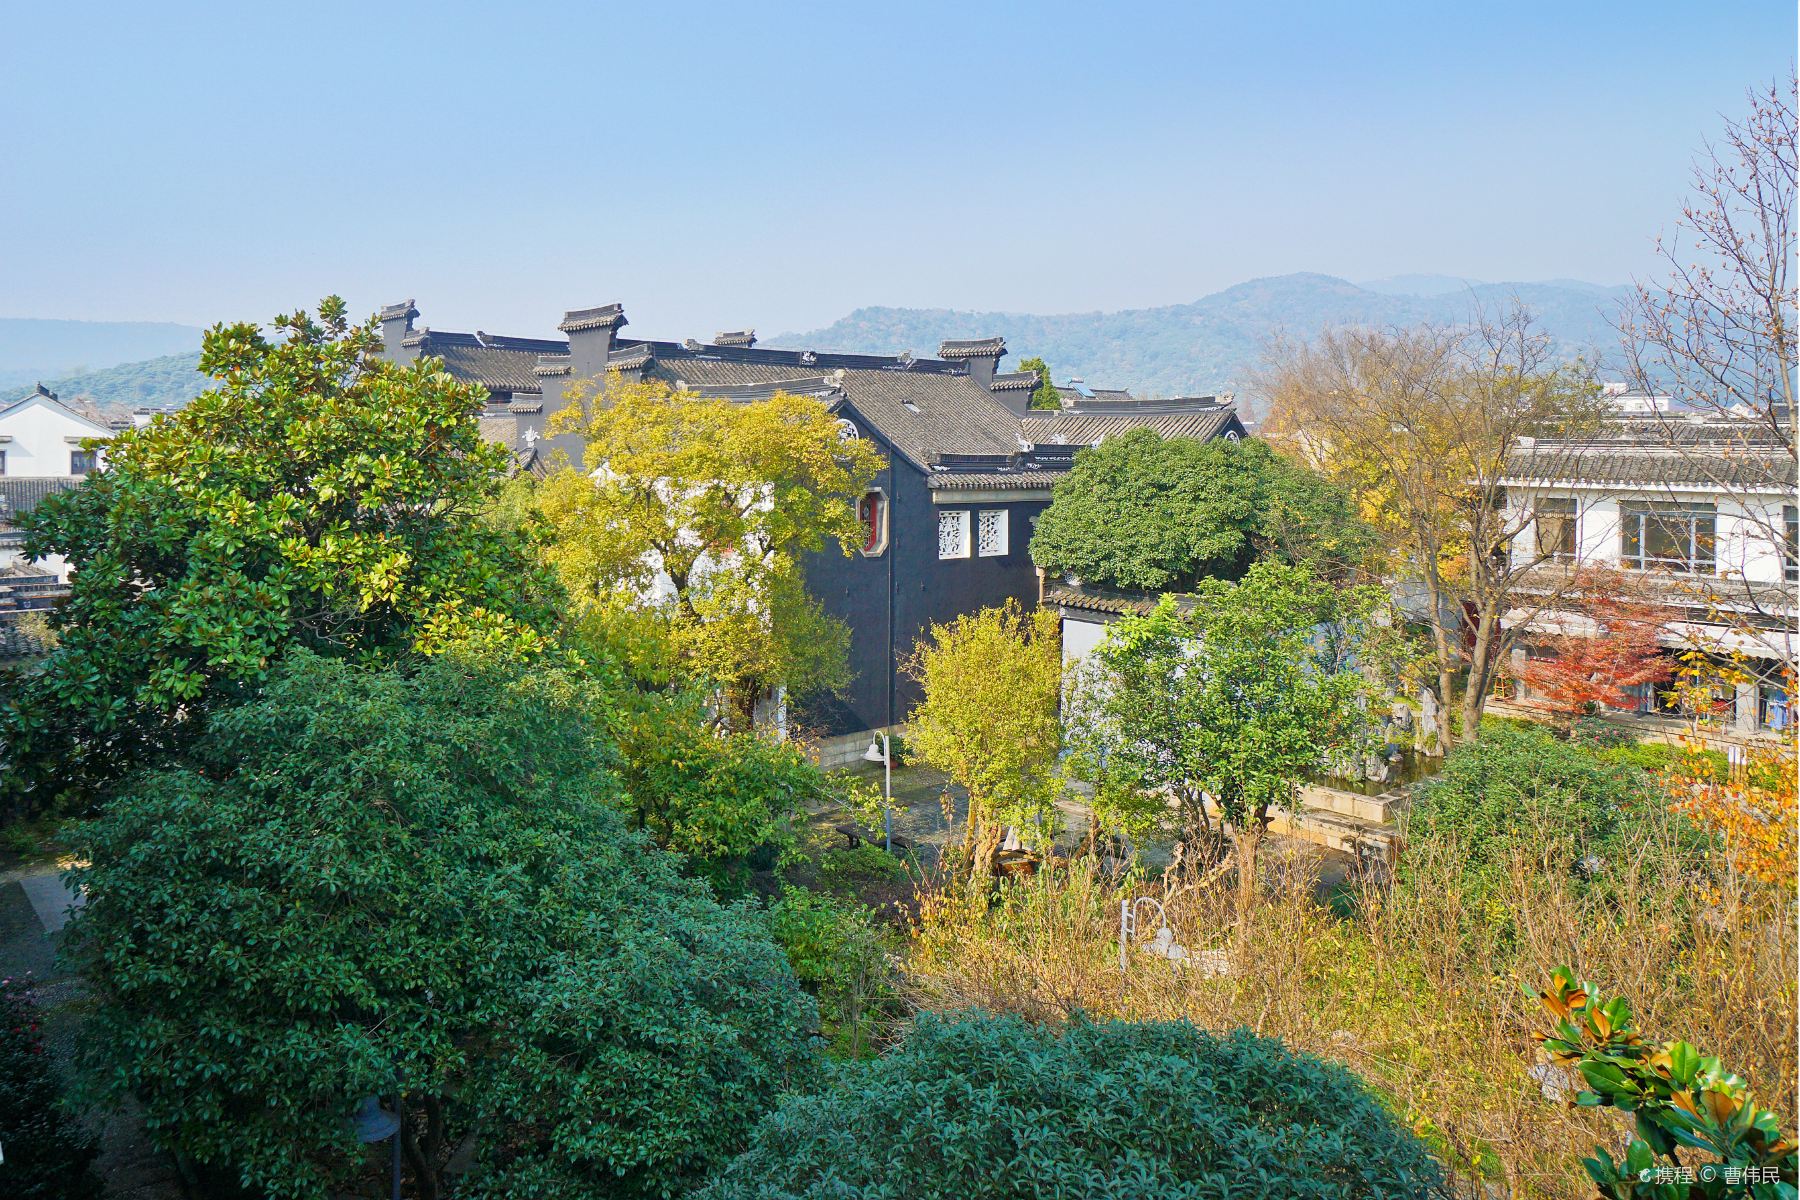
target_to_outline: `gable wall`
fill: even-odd
[[[10,477],[67,477],[70,473],[70,452],[81,448],[66,438],[107,437],[109,432],[64,412],[56,406],[42,400],[30,400],[0,416],[0,433],[12,439],[0,443],[5,453],[5,474]],[[103,451],[98,461],[105,463]]]

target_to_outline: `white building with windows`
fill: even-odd
[[[104,450],[84,443],[110,439],[112,431],[97,414],[66,402],[40,384],[33,392],[0,408],[0,478],[80,478],[104,466]]]
[[[1788,688],[1796,647],[1797,510],[1792,442],[1767,425],[1679,413],[1649,412],[1617,416],[1588,438],[1555,441],[1524,439],[1509,457],[1506,483],[1509,526],[1522,529],[1508,551],[1545,593],[1554,593],[1579,568],[1614,568],[1637,574],[1647,596],[1667,614],[1661,640],[1672,654],[1695,648],[1735,662],[1753,679],[1720,699],[1722,731],[1740,735],[1791,728],[1794,718]],[[1534,619],[1533,627],[1575,631],[1579,620],[1552,608]],[[1648,715],[1669,708],[1667,689],[1645,688],[1637,710]]]
[[[33,392],[0,406],[0,660],[36,653],[25,615],[51,608],[67,593],[68,565],[59,555],[31,561],[23,555],[24,536],[16,521],[48,496],[79,486],[87,475],[104,467],[103,443],[113,432],[97,413],[63,400],[40,384]]]

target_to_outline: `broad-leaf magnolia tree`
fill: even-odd
[[[1618,1161],[1603,1146],[1582,1163],[1603,1196],[1629,1200],[1676,1195],[1688,1197],[1747,1197],[1751,1200],[1780,1200],[1795,1194],[1800,1145],[1777,1111],[1759,1106],[1746,1081],[1686,1041],[1650,1042],[1635,1026],[1631,1007],[1623,997],[1604,998],[1599,988],[1563,966],[1552,971],[1547,989],[1524,988],[1554,1019],[1553,1029],[1533,1033],[1549,1061],[1580,1081],[1573,1103],[1580,1108],[1613,1108],[1633,1115],[1633,1135]],[[1658,1185],[1666,1178],[1681,1180],[1672,1187]]]
[[[84,1032],[83,1056],[105,1099],[137,1101],[152,1138],[262,1195],[313,1198],[346,1194],[368,1163],[348,1122],[362,1097],[404,1094],[407,1195],[440,1196],[453,1156],[474,1159],[457,1196],[571,1198],[681,1195],[742,1144],[754,1119],[812,1072],[816,1011],[754,912],[723,908],[669,856],[621,824],[611,746],[592,718],[605,704],[588,677],[550,664],[480,664],[458,652],[419,661],[411,673],[297,653],[283,662],[258,700],[217,714],[183,766],[132,776],[79,836],[87,904],[71,925],[73,959],[100,999]]]
[[[677,391],[659,383],[625,384],[616,378],[581,395],[553,421],[553,431],[579,433],[585,440],[585,470],[563,469],[540,483],[533,504],[547,534],[546,555],[579,607],[601,611],[623,623],[643,623],[672,650],[674,667],[706,677],[724,691],[728,724],[747,728],[758,696],[773,687],[800,694],[842,686],[847,674],[848,630],[825,615],[803,587],[803,557],[836,543],[847,551],[861,537],[854,506],[884,462],[867,441],[842,438],[836,421],[817,399],[783,394],[748,404]]]
[[[1333,573],[1354,565],[1368,550],[1371,533],[1354,515],[1346,497],[1310,471],[1278,459],[1263,442],[1164,438],[1149,430],[1135,430],[1078,453],[1071,475],[1055,484],[1051,506],[1039,517],[1030,546],[1035,563],[1055,575],[1073,575],[1087,583],[1135,591],[1187,591],[1203,578],[1238,578],[1258,553],[1269,552],[1291,561],[1308,560]]]
[[[25,522],[27,555],[63,554],[73,569],[70,600],[52,618],[60,646],[4,712],[6,769],[15,805],[46,805],[58,793],[102,782],[191,738],[217,708],[254,693],[282,652],[295,645],[328,655],[371,656],[473,640],[522,653],[541,646],[540,582],[516,541],[476,519],[505,474],[505,454],[479,437],[476,419],[486,392],[448,376],[435,359],[402,366],[381,360],[375,328],[350,324],[342,300],[327,298],[314,318],[303,311],[276,319],[274,336],[251,324],[219,325],[206,334],[200,365],[218,384],[176,413],[119,434],[109,444],[106,468],[77,489],[49,498]]]
[[[1364,748],[1371,683],[1352,659],[1361,644],[1379,639],[1371,617],[1378,599],[1371,589],[1339,591],[1299,568],[1267,561],[1254,564],[1240,582],[1203,581],[1189,606],[1166,596],[1148,615],[1124,617],[1113,625],[1081,676],[1070,722],[1078,769],[1094,777],[1102,803],[1165,811],[1172,800],[1185,862],[1203,864],[1217,857],[1228,839],[1236,856],[1240,913],[1247,913],[1255,900],[1256,854],[1273,810],[1292,808],[1300,784]]]
[[[1059,622],[1053,610],[1038,608],[1028,613],[1010,599],[1004,606],[962,616],[947,624],[933,625],[907,666],[922,686],[923,697],[909,716],[910,742],[918,756],[965,789],[969,802],[963,849],[976,873],[989,872],[1008,826],[1017,827],[1024,837],[1041,842],[1053,834],[1054,802],[1063,785],[1056,761],[1061,743],[1058,707],[1062,676]]]

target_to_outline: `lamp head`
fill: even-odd
[[[886,753],[881,745],[879,735],[872,735],[871,744],[862,756],[864,760],[874,763],[885,763],[887,759]]]
[[[352,1129],[359,1142],[368,1144],[384,1140],[394,1134],[400,1128],[397,1114],[384,1108],[377,1096],[369,1096],[362,1101],[351,1120]]]

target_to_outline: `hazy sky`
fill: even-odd
[[[1675,216],[1693,153],[1752,85],[1790,70],[1797,36],[1794,0],[1337,3],[778,4],[130,3],[8,4],[0,70],[0,315],[184,321],[266,317],[336,290],[364,310],[412,295],[437,327],[548,335],[563,309],[623,299],[636,333],[679,338],[749,324],[768,334],[823,324],[862,304],[1058,312],[1181,303],[1247,278],[1306,269],[1357,279],[1420,271],[1499,280],[1575,277],[1612,284],[1650,270],[1652,240]]]

